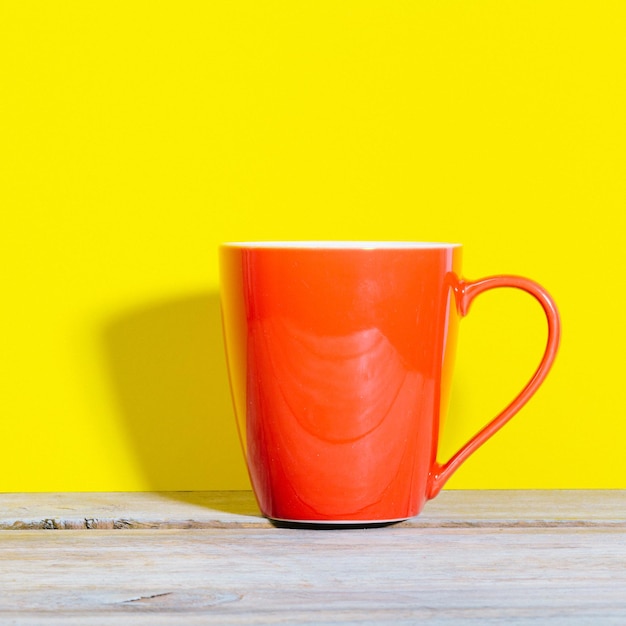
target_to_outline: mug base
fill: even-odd
[[[293,520],[268,517],[269,521],[277,528],[304,529],[317,530],[325,530],[378,528],[393,525],[401,522],[406,521],[407,517],[382,520]]]

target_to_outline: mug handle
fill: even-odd
[[[535,297],[543,307],[548,323],[548,333],[547,344],[541,361],[534,374],[522,390],[509,405],[470,440],[444,464],[435,463],[429,475],[428,483],[427,498],[430,499],[436,496],[450,477],[465,460],[510,420],[529,400],[545,379],[555,359],[560,339],[560,318],[555,302],[542,286],[531,280],[523,277],[510,275],[497,275],[474,281],[459,280],[454,287],[455,298],[460,315],[464,316],[468,313],[470,305],[476,296],[488,290],[504,287],[520,289]]]

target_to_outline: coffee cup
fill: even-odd
[[[225,243],[220,248],[221,297],[225,346],[236,420],[253,489],[263,515],[278,522],[301,524],[386,524],[418,515],[427,500],[435,497],[458,466],[517,413],[542,384],[556,356],[560,334],[560,322],[556,304],[543,287],[523,276],[497,275],[471,281],[461,277],[462,245],[425,242],[314,241]],[[542,306],[548,323],[548,341],[537,369],[511,403],[444,464],[436,460],[442,420],[449,400],[459,320],[466,315],[473,300],[487,290],[503,287],[521,289],[536,298]]]

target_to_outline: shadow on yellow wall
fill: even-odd
[[[104,329],[103,338],[105,356],[120,414],[129,435],[129,441],[146,489],[165,490],[237,489],[247,487],[247,477],[232,411],[221,331],[219,296],[217,292],[202,292],[185,297],[163,301],[130,311],[110,321]]]

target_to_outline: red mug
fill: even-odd
[[[518,276],[498,275],[471,282],[461,278],[461,246],[456,244],[400,242],[293,242],[224,243],[220,248],[221,290],[225,345],[235,413],[252,486],[262,513],[274,521],[317,524],[379,524],[403,520],[418,514],[427,500],[434,497],[462,462],[516,414],[543,382],[556,356],[560,333],[560,321],[555,302],[539,284]],[[440,465],[436,459],[442,409],[448,405],[458,324],[478,294],[497,287],[511,287],[524,290],[540,301],[548,321],[548,341],[539,367],[517,397],[448,461]]]

